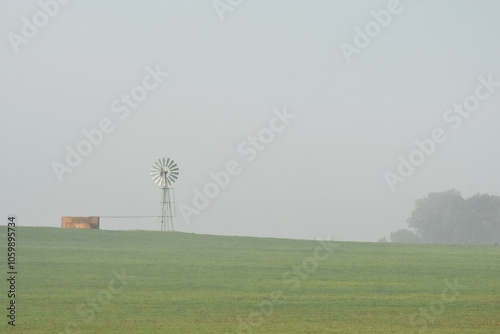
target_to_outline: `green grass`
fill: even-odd
[[[3,278],[0,284],[1,308],[3,312],[0,333],[64,333],[67,325],[72,323],[77,328],[67,333],[236,333],[277,333],[417,333],[421,330],[426,333],[500,333],[500,246],[413,245],[341,242],[329,243],[333,250],[330,255],[323,250],[318,254],[325,259],[314,262],[314,250],[320,245],[316,241],[214,236],[162,232],[78,230],[35,227],[18,227],[17,255],[18,269],[17,328],[8,328],[6,316],[7,298],[7,282]],[[6,227],[0,227],[0,234],[2,277],[6,274]],[[446,288],[445,279],[453,283],[455,278],[462,287],[456,296],[448,291],[443,296],[454,301],[442,302],[441,292]],[[121,282],[113,282],[113,293],[109,288],[114,270],[131,276],[120,291]],[[309,274],[300,277],[290,273],[292,267],[304,264],[309,265]],[[431,323],[418,313],[420,308],[436,318]],[[90,306],[97,296],[101,297],[94,307]],[[410,320],[413,314],[419,315],[413,319],[415,327]],[[428,322],[425,331],[422,320]],[[438,312],[433,316],[431,307]]]

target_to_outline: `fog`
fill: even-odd
[[[296,0],[210,1],[61,1],[0,2],[0,46],[1,202],[2,215],[17,214],[19,225],[59,227],[62,216],[157,216],[160,212],[161,189],[150,179],[151,164],[162,157],[174,159],[181,171],[174,185],[177,208],[175,230],[190,233],[309,239],[331,236],[336,240],[374,241],[404,227],[416,200],[432,192],[455,188],[467,196],[477,193],[500,194],[500,158],[495,149],[500,139],[499,2],[495,1],[300,1]],[[159,218],[101,218],[101,228],[116,230],[160,230]]]

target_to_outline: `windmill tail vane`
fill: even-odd
[[[179,175],[179,169],[174,160],[162,158],[154,162],[150,170],[150,174],[154,182],[162,189],[161,210],[161,231],[174,231],[173,219],[175,216],[175,202],[174,189],[170,187],[177,179]]]

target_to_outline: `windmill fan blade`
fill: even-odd
[[[167,158],[160,158],[151,165],[150,171],[150,175],[153,181],[162,188],[164,188],[174,183],[177,179],[179,175],[179,169],[177,164],[173,159]]]

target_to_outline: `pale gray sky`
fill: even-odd
[[[150,166],[157,158],[172,157],[180,166],[180,176],[175,185],[177,205],[193,206],[194,188],[202,190],[211,181],[210,172],[222,171],[230,160],[237,161],[241,169],[208,205],[187,220],[177,209],[176,229],[184,232],[311,239],[331,235],[337,240],[373,241],[403,227],[416,199],[435,191],[457,188],[467,197],[477,192],[500,195],[500,159],[495,148],[499,142],[500,106],[500,47],[500,2],[496,1],[376,1],[220,0],[218,13],[212,0],[122,1],[73,0],[63,5],[53,0],[42,0],[49,15],[45,13],[37,1],[4,1],[0,3],[0,51],[1,197],[2,215],[17,214],[21,225],[59,226],[62,215],[159,215],[160,191],[149,177]],[[435,128],[441,128],[446,141],[435,144],[435,149],[404,183],[396,182],[392,191],[383,175],[388,171],[398,174],[399,156],[407,158],[418,148],[414,141],[430,138]],[[57,177],[52,163],[66,164],[67,146],[75,149],[86,138],[81,131],[94,129],[107,120],[111,128],[72,171]],[[294,115],[250,162],[239,151],[250,148],[248,137],[257,135],[272,122],[278,126],[273,117],[284,110]],[[158,219],[101,220],[102,229],[159,229]],[[120,96],[133,93],[141,100],[134,109],[128,108]],[[464,102],[471,111],[452,112],[446,110]],[[347,60],[340,46],[357,47]],[[156,82],[149,72],[159,71]],[[373,36],[360,36],[359,31],[366,31]]]

